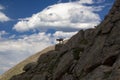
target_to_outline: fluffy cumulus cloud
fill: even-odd
[[[13,36],[8,39],[7,37],[7,39],[3,38],[4,39],[0,40],[0,74],[7,70],[11,67],[13,66],[27,57],[33,54],[34,54],[39,51],[45,48],[46,47],[47,47],[56,43],[58,42],[56,42],[56,38],[58,38],[63,37],[67,39],[68,38],[69,38],[77,32],[69,32],[57,31],[53,34],[47,34],[43,32],[33,34],[28,36],[28,35],[19,36],[19,38],[17,39],[12,39],[16,37],[17,36]],[[6,35],[4,31],[3,31],[1,32],[0,33],[2,35]]]
[[[54,38],[63,38],[67,39],[71,37],[72,36],[77,33],[77,31],[75,32],[68,32],[58,31],[53,34]]]
[[[70,31],[76,30],[79,29],[93,28],[95,25],[99,24],[100,20],[100,18],[98,14],[94,12],[97,11],[99,11],[103,8],[99,6],[98,7],[92,6],[88,6],[84,5],[84,3],[91,4],[93,3],[93,0],[81,0],[79,1],[66,3],[62,3],[56,4],[49,6],[43,10],[37,13],[32,15],[31,17],[20,19],[20,21],[15,24],[13,28],[14,29],[17,31],[21,32],[28,31],[34,29],[39,29],[40,31],[44,31],[50,28],[57,30]]]
[[[0,6],[0,22],[10,21],[9,20],[11,19],[7,16],[5,16],[7,15],[3,13],[2,10],[5,9],[1,4]]]
[[[10,19],[10,18],[5,15],[4,13],[0,12],[0,22],[3,22],[11,20]]]

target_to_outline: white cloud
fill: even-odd
[[[3,36],[9,34],[5,31],[4,30],[0,31],[0,39],[1,41]]]
[[[0,44],[3,46],[0,46],[0,50],[1,52],[10,51],[14,51],[14,50],[19,52],[16,53],[22,53],[20,52],[26,53],[24,52],[28,53],[26,52],[31,53],[32,53],[38,49],[39,50],[44,48],[42,47],[49,46],[50,43],[49,40],[50,35],[46,35],[45,33],[40,33],[38,34],[34,34],[29,36],[25,36],[22,38],[20,38],[16,40],[11,39],[13,40],[9,40],[1,41]],[[36,46],[35,48],[31,48],[35,46]],[[31,50],[28,50],[29,49]]]
[[[45,48],[46,47],[47,47],[56,43],[56,38],[63,37],[67,39],[69,38],[77,32],[67,32],[57,31],[53,34],[47,34],[43,32],[37,33],[39,34],[34,34],[27,36],[28,35],[21,36],[17,39],[11,39],[8,38],[0,41],[0,72],[2,73],[7,70],[13,66],[27,57],[31,55],[36,53],[37,52]],[[15,35],[13,35],[12,38],[14,37],[15,38]],[[3,31],[2,33],[4,33]],[[9,37],[11,38],[11,36]]]
[[[3,22],[11,20],[10,19],[10,18],[5,15],[4,13],[0,12],[0,22]]]
[[[93,0],[79,0],[79,3],[85,3],[90,4],[94,3]]]
[[[58,31],[56,32],[52,35],[56,38],[69,38],[75,34],[77,33],[77,31],[75,32],[68,32]]]
[[[0,22],[5,22],[10,20],[10,19],[7,15],[6,17],[6,13],[5,15],[1,10],[5,9],[1,4],[0,6]]]
[[[1,32],[0,30],[0,36],[8,34],[6,31],[2,30]]]
[[[55,4],[46,8],[40,12],[37,13],[32,15],[31,17],[27,18],[25,18],[16,23],[13,28],[14,29],[17,31],[21,32],[28,31],[34,29],[38,29],[42,31],[44,31],[48,29],[49,28],[55,29],[58,30],[71,30],[85,28],[89,28],[93,27],[98,24],[99,24],[100,20],[100,18],[98,14],[93,11],[98,11],[102,9],[102,7],[96,8],[97,7],[83,5],[83,3],[87,3],[91,4],[94,2],[91,0],[80,0],[80,1],[65,3],[63,3]]]

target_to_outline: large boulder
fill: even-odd
[[[55,80],[60,78],[69,68],[72,64],[72,62],[74,59],[72,53],[73,52],[69,52],[64,55],[62,56],[64,57],[61,57],[60,61],[57,66],[54,73],[53,74],[53,79]]]
[[[29,71],[30,69],[34,69],[36,67],[37,63],[38,62],[33,62],[29,63],[26,65],[25,66],[23,69],[23,71]]]

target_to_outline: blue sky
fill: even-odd
[[[66,39],[70,38],[71,36],[75,34],[81,29],[94,28],[94,26],[98,25],[104,18],[104,17],[112,6],[114,0],[0,0],[0,62],[0,74],[4,73],[7,70],[13,66],[27,57],[43,49],[48,46],[52,45],[56,43],[55,39],[58,38],[62,37]]]

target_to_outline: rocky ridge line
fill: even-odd
[[[75,35],[65,44],[61,46],[57,45],[56,46],[57,49],[52,51],[50,51],[45,54],[41,55],[36,63],[31,63],[27,64],[24,68],[24,72],[21,74],[13,76],[10,80],[120,80],[120,0],[116,0],[112,8],[108,14],[102,22],[94,29],[81,30]]]

